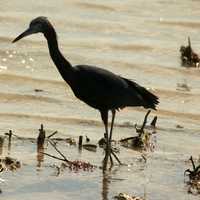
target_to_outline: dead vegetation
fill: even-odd
[[[59,141],[65,142],[76,147],[77,143],[75,139],[70,137],[71,138],[59,138],[54,136],[59,132],[55,131],[51,135],[47,135],[45,130],[43,124],[41,124],[39,131],[38,137],[36,139],[32,138],[24,138],[17,136],[11,129],[7,134],[6,132],[4,136],[8,138],[8,149],[10,149],[13,138],[23,140],[31,140],[34,144],[34,140],[37,145],[37,160],[38,162],[37,167],[41,167],[41,164],[44,160],[44,156],[46,156],[62,161],[61,165],[56,167],[58,174],[63,170],[67,168],[71,170],[76,172],[80,170],[87,171],[92,171],[98,167],[86,161],[76,160],[72,160],[68,159],[66,155],[63,154],[59,148]],[[157,117],[154,118],[149,127],[154,131],[149,132],[146,129],[147,118],[150,113],[149,110],[145,116],[143,124],[139,129],[137,125],[135,125],[136,132],[139,135],[123,139],[119,141],[112,140],[112,149],[114,153],[120,153],[120,145],[139,150],[146,150],[150,149],[152,151],[154,148],[153,144],[150,139],[155,132],[155,126],[157,119]],[[79,137],[78,146],[79,152],[85,150],[95,152],[97,151],[97,144],[92,144],[90,138],[81,136]],[[98,143],[100,148],[105,148],[106,145],[105,138],[101,138]],[[52,146],[58,155],[53,155],[48,153],[48,148],[49,144]]]
[[[0,158],[0,172],[7,170],[9,170],[13,171],[21,167],[21,165],[20,161],[19,161],[16,159],[10,157],[6,157],[4,158]]]
[[[92,171],[97,167],[93,165],[88,162],[83,161],[79,160],[69,161],[71,160],[67,159],[65,155],[61,152],[53,141],[49,140],[48,141],[55,150],[59,155],[61,157],[56,156],[46,153],[43,152],[43,154],[55,159],[63,161],[59,170],[60,172],[60,169],[68,168],[69,169],[76,172],[80,170],[87,171]]]
[[[192,165],[192,169],[189,169],[185,170],[184,175],[187,175],[189,178],[190,179],[186,182],[189,187],[188,188],[188,192],[196,195],[199,194],[200,194],[200,163],[198,163],[197,167],[194,162],[192,155],[189,160],[190,160]]]
[[[70,160],[58,149],[57,144],[57,143],[58,139],[52,139],[51,139],[54,135],[58,133],[57,131],[53,132],[53,133],[46,137],[45,131],[43,125],[44,124],[41,124],[41,128],[39,130],[39,134],[37,140],[38,150],[39,148],[38,153],[40,153],[49,157],[62,161],[61,165],[56,167],[57,171],[58,169],[57,175],[59,175],[61,170],[68,168],[69,169],[76,172],[80,170],[87,171],[91,171],[95,169],[96,167],[88,162],[77,160],[72,161]],[[43,146],[45,141],[52,146],[59,156],[52,155],[43,151]],[[65,139],[59,139],[60,140],[62,140],[71,145],[76,145],[76,143],[74,139],[72,138],[67,138]],[[79,141],[81,137],[79,137]],[[41,150],[42,148],[42,152]],[[80,144],[80,141],[79,142]],[[80,149],[80,146],[79,147]]]
[[[186,46],[181,46],[180,49],[181,57],[180,55],[181,61],[182,66],[191,67],[199,67],[200,58],[199,58],[198,54],[194,52],[191,46],[190,36],[189,38],[188,36],[188,45]]]
[[[34,139],[20,137],[15,134],[10,130],[6,133],[4,137],[0,137],[0,146],[2,146],[6,137],[8,141],[8,149],[10,149],[14,139],[27,140],[35,141],[37,148],[37,159],[38,163],[37,167],[41,167],[41,164],[44,160],[44,156],[61,161],[60,165],[53,164],[51,167],[55,168],[56,175],[58,176],[67,169],[74,173],[84,171],[91,172],[100,167],[94,165],[87,161],[79,160],[70,160],[67,156],[63,154],[59,148],[60,142],[61,141],[78,148],[80,152],[84,150],[95,152],[98,148],[96,144],[91,143],[92,140],[86,136],[87,137],[80,136],[78,142],[73,138],[70,137],[66,138],[54,137],[59,132],[55,131],[51,135],[47,135],[45,130],[43,124],[41,124],[39,131],[38,137]],[[150,152],[154,151],[156,141],[153,139],[156,133],[157,116],[156,115],[148,125],[148,119],[150,112],[149,110],[145,116],[143,122],[141,126],[135,125],[135,131],[138,135],[122,139],[119,141],[112,141],[112,148],[116,153],[120,152],[120,148],[117,148],[117,144],[122,146],[128,148],[139,151],[139,152],[150,151]],[[192,169],[185,170],[185,174],[190,178],[187,182],[188,188],[188,192],[194,194],[200,194],[200,162],[196,166],[193,160],[192,155],[190,159],[192,165]],[[7,170],[13,171],[21,167],[21,162],[16,159],[6,156],[8,157],[0,158],[0,172]],[[125,193],[121,193],[113,198],[121,200],[142,200],[142,198],[129,195]],[[103,137],[98,141],[99,147],[105,148],[105,138]],[[58,155],[54,155],[47,153],[49,146],[53,147],[53,148]]]
[[[134,196],[131,196],[125,193],[120,193],[114,197],[114,199],[119,200],[145,200],[143,198]]]
[[[142,126],[139,129],[136,123],[135,127],[136,131],[136,133],[139,135],[135,136],[126,138],[120,140],[121,145],[125,147],[133,149],[139,151],[149,151],[147,150],[153,151],[155,147],[155,142],[156,142],[154,137],[156,132],[156,128],[157,116],[155,116],[149,126],[146,125],[148,116],[150,113],[150,109],[145,116]],[[147,130],[146,128],[150,129],[152,131]]]

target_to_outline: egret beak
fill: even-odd
[[[25,37],[32,34],[37,33],[37,31],[33,29],[28,28],[28,29],[21,34],[12,41],[12,43],[16,42],[24,37]]]

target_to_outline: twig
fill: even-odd
[[[194,172],[196,169],[196,167],[193,160],[193,159],[192,155],[190,158],[193,168]]]
[[[126,142],[126,141],[134,139],[134,138],[138,136],[133,136],[135,137],[131,137],[125,138],[120,140],[120,142]]]
[[[157,117],[158,116],[155,116],[150,124],[152,126],[155,128],[156,127]]]
[[[40,153],[48,156],[62,161],[67,161],[64,159],[60,158],[56,156],[54,156],[50,154],[43,152],[38,152]]]
[[[47,137],[49,139],[53,136],[59,132],[57,131],[54,132]]]
[[[188,37],[188,43],[189,55],[188,54],[189,58],[188,56],[190,62],[192,62],[192,55],[193,51],[191,45],[190,37]]]
[[[113,151],[111,148],[111,153],[115,158],[119,164],[120,165],[122,165],[121,161],[119,159]]]
[[[137,134],[138,133],[139,133],[138,136],[140,137],[144,131],[145,126],[147,122],[148,115],[150,114],[151,110],[148,110],[148,112],[146,114],[141,128],[138,129],[137,127],[137,123],[135,126]]]
[[[9,132],[4,134],[6,135],[10,138],[8,138],[9,142],[11,142],[12,134],[13,136],[12,130],[9,130]]]
[[[191,50],[192,48],[191,47],[191,43],[189,35],[188,38],[188,46]]]
[[[48,140],[49,142],[59,154],[63,157],[64,161],[69,162],[71,162],[64,156],[65,155],[61,153],[59,149],[58,151],[58,149],[55,144],[56,143],[53,143],[50,139]]]
[[[79,136],[79,143],[78,141],[79,149],[83,148],[82,147],[82,144],[83,136]]]
[[[44,124],[41,124],[41,128],[39,130],[39,134],[37,140],[37,144],[39,145],[43,145],[45,140],[45,134],[46,136],[45,131],[43,125]]]
[[[148,110],[148,111],[145,116],[141,129],[141,132],[143,132],[143,130],[147,122],[148,115],[150,114],[151,110]]]

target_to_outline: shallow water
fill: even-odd
[[[96,142],[102,135],[104,129],[98,112],[76,99],[70,89],[61,78],[49,57],[46,42],[42,35],[34,35],[14,44],[10,43],[17,35],[26,29],[31,19],[37,16],[43,15],[48,16],[57,29],[60,47],[64,55],[73,64],[85,64],[96,65],[110,70],[116,73],[135,80],[140,84],[153,90],[160,98],[160,104],[157,111],[150,115],[158,115],[157,147],[145,166],[136,161],[140,154],[123,149],[120,154],[121,159],[125,162],[134,164],[129,171],[125,166],[110,174],[107,200],[119,192],[127,192],[141,196],[146,193],[147,199],[193,199],[198,198],[187,194],[183,179],[183,171],[190,166],[184,163],[191,155],[198,158],[200,149],[199,145],[200,95],[200,69],[187,69],[180,66],[179,47],[187,44],[187,37],[190,36],[194,50],[199,54],[200,42],[199,1],[153,0],[151,2],[143,0],[109,1],[83,1],[77,0],[69,1],[61,0],[55,1],[51,0],[47,1],[11,1],[0,0],[0,41],[1,45],[0,54],[0,130],[2,134],[11,129],[18,135],[26,137],[36,137],[39,126],[42,122],[49,133],[57,129],[61,137],[72,136],[76,138],[80,135],[87,135]],[[32,194],[50,199],[66,199],[66,195],[68,199],[79,199],[81,189],[81,199],[93,199],[94,195],[101,199],[103,189],[102,184],[103,180],[101,171],[87,174],[76,174],[66,173],[58,178],[52,177],[50,172],[41,169],[40,173],[34,171],[35,161],[32,161],[21,169],[20,173],[5,173],[6,184],[3,189],[4,198],[15,199],[32,199]],[[114,138],[117,139],[135,134],[133,127],[124,125],[129,124],[141,123],[145,113],[145,109],[126,108],[117,114]],[[35,159],[35,149],[18,145],[11,154],[24,162],[31,161],[30,153]],[[90,155],[86,153],[81,158],[90,159],[99,164],[103,156],[102,153]],[[191,91],[185,91],[177,86],[181,84],[187,84]],[[21,158],[21,153],[26,149],[27,155]],[[178,129],[175,125],[182,125],[184,129]],[[43,163],[54,162],[53,160],[47,160]],[[34,90],[41,89],[41,93]],[[79,153],[75,157],[80,158]],[[19,179],[20,183],[14,181]]]

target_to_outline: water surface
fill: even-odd
[[[190,166],[184,162],[191,156],[199,157],[200,84],[199,69],[188,69],[180,66],[179,47],[187,44],[187,37],[190,36],[194,50],[199,54],[200,42],[199,1],[157,0],[149,1],[145,0],[107,1],[54,0],[44,1],[11,1],[0,0],[0,41],[1,45],[0,54],[0,130],[2,134],[11,129],[18,135],[25,137],[36,137],[40,124],[43,123],[49,132],[57,130],[62,137],[71,136],[76,138],[80,135],[88,135],[95,143],[102,136],[104,129],[98,112],[76,99],[68,85],[63,81],[49,56],[46,42],[42,35],[37,34],[27,38],[15,44],[11,44],[12,40],[20,33],[26,29],[31,19],[41,15],[47,16],[52,22],[57,30],[60,48],[65,56],[73,65],[80,64],[95,65],[112,71],[125,77],[135,80],[140,84],[150,89],[161,98],[157,113],[153,111],[152,115],[158,115],[157,149],[149,158],[147,164],[142,164],[136,160],[141,156],[136,152],[123,149],[120,154],[121,159],[126,162],[134,163],[128,170],[125,166],[109,175],[110,181],[105,181],[100,170],[94,173],[73,174],[66,173],[56,179],[44,170],[33,176],[35,160],[23,167],[19,173],[5,173],[6,184],[2,186],[4,191],[4,198],[11,199],[32,199],[36,196],[51,199],[81,199],[93,199],[94,194],[99,199],[110,199],[119,192],[125,192],[141,196],[146,195],[147,199],[193,199],[198,198],[187,194],[183,179],[183,171]],[[117,114],[114,138],[117,139],[135,134],[133,127],[120,125],[141,123],[146,111],[141,108],[126,108]],[[17,145],[12,155],[25,162],[32,160],[30,154],[35,158],[35,149],[21,145]],[[103,152],[95,154],[84,153],[83,159],[90,159],[100,165]],[[186,91],[178,86],[186,83],[190,90]],[[101,195],[103,188],[107,188],[107,197]],[[102,186],[104,182],[110,182],[108,187]],[[176,128],[177,125],[182,125],[183,129]],[[21,150],[24,154],[26,148],[25,156],[21,157]],[[80,158],[79,153],[72,156]],[[43,90],[36,93],[35,89]],[[50,159],[46,163],[55,161]]]

